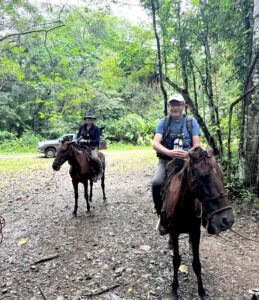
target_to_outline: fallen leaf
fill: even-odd
[[[187,266],[186,266],[182,264],[181,264],[179,268],[179,271],[183,273],[188,273],[188,269]]]
[[[21,238],[18,243],[18,245],[22,246],[23,245],[28,241],[28,238]]]
[[[142,250],[149,251],[150,250],[150,246],[148,245],[141,245],[140,248]]]
[[[133,289],[134,288],[129,287],[131,288],[128,288],[128,293],[131,293]]]

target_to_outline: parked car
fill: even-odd
[[[76,140],[76,134],[65,134],[60,137],[56,139],[51,140],[47,140],[39,142],[36,149],[37,149],[37,151],[45,154],[45,157],[50,158],[54,158],[56,154],[58,146],[59,146],[62,140],[66,139],[72,141],[72,140]],[[105,149],[107,148],[107,144],[106,140],[101,138],[100,140],[99,149]]]

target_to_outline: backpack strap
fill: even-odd
[[[188,116],[186,116],[186,128],[189,134],[191,141],[191,146],[192,144],[192,132],[193,126],[192,122],[193,118]]]
[[[168,129],[170,124],[171,119],[171,115],[169,113],[164,119],[163,130],[162,141],[165,141],[167,137],[168,133]],[[192,142],[192,132],[193,126],[192,122],[193,118],[189,116],[185,116],[184,118],[186,119],[186,128],[189,134],[191,140]],[[181,131],[182,133],[183,127],[183,126],[182,124]]]
[[[164,118],[163,130],[162,141],[165,141],[167,137],[168,133],[168,129],[170,124],[171,119],[171,115],[170,114],[168,115]]]

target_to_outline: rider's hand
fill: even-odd
[[[81,138],[80,143],[87,143],[88,141],[89,140],[82,139]]]
[[[169,153],[165,154],[173,158],[178,158],[183,159],[188,157],[189,156],[188,152],[181,149],[175,149],[171,150],[168,150],[168,152]]]

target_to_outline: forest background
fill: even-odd
[[[157,123],[167,112],[165,104],[169,95],[177,92],[183,95],[188,105],[187,113],[197,119],[202,130],[203,145],[209,144],[213,146],[216,155],[228,177],[228,189],[234,195],[249,199],[254,199],[253,194],[258,189],[259,139],[259,95],[257,90],[259,78],[259,3],[251,0],[194,0],[190,1],[170,0],[141,0],[137,5],[126,1],[96,1],[94,5],[87,1],[81,1],[74,6],[69,0],[63,4],[53,2],[18,0],[5,0],[0,2],[0,152],[33,151],[38,140],[56,138],[65,133],[76,133],[86,111],[92,111],[97,117],[97,125],[106,127],[102,135],[111,143],[121,142],[136,145],[149,145]],[[137,25],[130,23],[127,19],[113,15],[111,6],[121,2],[125,5],[135,5],[143,7],[147,15],[147,21]]]

